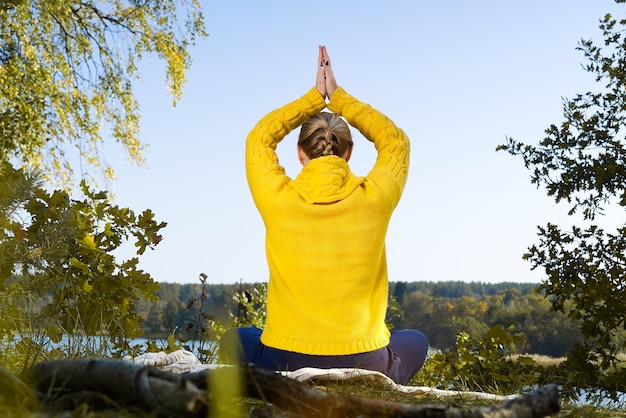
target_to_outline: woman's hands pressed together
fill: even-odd
[[[325,46],[319,46],[318,61],[318,66],[316,80],[316,88],[324,98],[330,99],[337,87],[337,84]]]

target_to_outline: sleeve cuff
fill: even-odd
[[[352,101],[352,96],[347,93],[341,86],[338,86],[332,96],[327,105],[328,109],[334,113],[341,115],[342,111],[346,104]]]
[[[317,108],[322,109],[326,107],[326,102],[324,98],[315,87],[312,87],[303,97],[311,103],[313,108]]]

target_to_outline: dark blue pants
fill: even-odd
[[[270,370],[291,371],[305,367],[324,368],[359,368],[369,370],[378,371],[386,375],[399,384],[406,385],[424,364],[428,348],[428,341],[425,335],[415,330],[392,330],[389,346],[370,352],[348,355],[330,356],[310,355],[282,350],[266,346],[260,342],[262,329],[251,327],[249,328],[234,328],[227,331],[222,337],[220,341],[219,362],[230,364],[242,364],[251,363]]]

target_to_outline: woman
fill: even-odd
[[[334,368],[360,368],[382,372],[398,383],[406,384],[424,364],[428,346],[426,336],[415,330],[388,331],[385,322],[388,292],[388,283],[385,248],[385,236],[391,215],[399,201],[406,182],[409,162],[409,141],[405,134],[390,120],[368,105],[360,102],[338,86],[325,47],[320,46],[315,87],[299,99],[272,112],[259,121],[248,136],[246,146],[246,166],[248,183],[255,203],[263,219],[266,230],[266,253],[270,274],[267,299],[267,319],[265,329],[241,328],[230,330],[221,339],[220,361],[250,363],[276,370],[293,370],[303,367]],[[374,168],[364,177],[353,175],[348,165],[353,146],[349,128],[341,116],[374,144],[378,153]],[[301,173],[292,181],[278,162],[276,146],[288,133],[302,125],[296,153],[303,166]]]

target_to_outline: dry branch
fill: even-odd
[[[67,393],[96,392],[123,406],[139,408],[145,411],[162,416],[175,417],[205,417],[210,412],[207,405],[215,401],[216,393],[224,394],[224,389],[232,389],[228,396],[252,398],[262,400],[290,413],[291,417],[313,418],[330,417],[459,418],[535,418],[548,416],[559,411],[558,392],[557,386],[551,385],[494,406],[470,408],[457,408],[442,406],[404,404],[377,399],[362,398],[351,395],[318,389],[268,370],[251,365],[243,368],[225,367],[205,370],[201,372],[177,375],[152,367],[124,361],[105,359],[75,359],[51,361],[40,363],[31,368],[30,373],[33,384],[38,391],[45,394],[44,403]],[[242,386],[229,388],[225,382],[239,382]]]
[[[200,372],[188,375],[199,387],[204,382],[211,382],[207,377],[208,373],[223,373],[224,380],[231,381],[236,380],[226,374],[241,373],[241,379],[246,385],[245,392],[247,396],[271,403],[300,417],[312,418],[327,417],[374,417],[419,418],[439,417],[444,418],[536,418],[548,416],[560,410],[557,385],[549,385],[540,389],[494,406],[475,408],[455,408],[442,406],[405,404],[377,399],[362,398],[347,394],[317,389],[304,383],[298,382],[271,371],[259,368],[252,365],[242,369],[225,368]]]
[[[42,401],[49,404],[56,402],[58,397],[80,394],[86,392],[97,393],[110,398],[112,402],[123,407],[137,407],[144,411],[167,417],[206,417],[206,393],[182,377],[159,369],[119,360],[95,359],[77,359],[57,360],[38,363],[30,369],[28,378],[39,392],[43,394]]]

